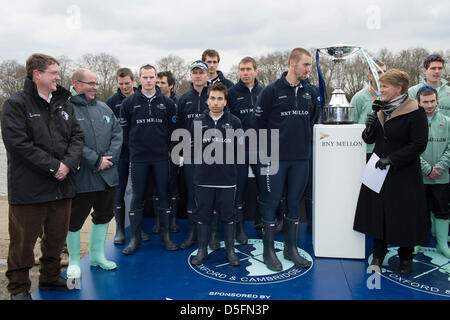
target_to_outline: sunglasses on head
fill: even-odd
[[[425,86],[421,87],[418,91],[419,93],[427,89],[429,89],[433,91],[437,91],[436,90],[434,87],[430,86],[426,85],[428,86]]]

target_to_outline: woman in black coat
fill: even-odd
[[[389,171],[380,192],[376,193],[364,185],[361,186],[354,223],[354,230],[367,234],[374,238],[373,258],[371,262],[372,269],[380,270],[387,251],[387,244],[399,246],[399,273],[406,274],[411,272],[413,248],[416,245],[424,245],[428,243],[428,224],[425,195],[421,172],[419,156],[426,149],[428,137],[428,127],[426,115],[424,109],[418,106],[416,101],[408,97],[407,91],[409,84],[409,77],[405,72],[394,69],[386,72],[380,78],[380,90],[382,94],[381,109],[376,113],[369,114],[366,123],[366,127],[361,136],[366,143],[375,143],[374,151],[380,158],[375,167],[384,170],[390,165]]]

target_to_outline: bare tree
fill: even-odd
[[[23,89],[26,73],[25,66],[22,65],[15,60],[6,60],[0,64],[0,111],[2,110],[3,104],[11,95]]]
[[[423,74],[422,69],[424,60],[426,59],[429,53],[426,49],[422,48],[410,48],[401,51],[396,55],[395,60],[395,68],[405,71],[409,75],[410,81],[410,86],[420,82]]]
[[[289,51],[275,51],[277,52],[267,54],[256,59],[259,71],[258,78],[261,82],[265,86],[275,81],[281,76],[283,72],[288,70],[288,61]]]
[[[75,69],[75,66],[73,60],[68,57],[64,55],[63,55],[56,57],[60,64],[59,67],[59,71],[61,79],[60,81],[60,85],[66,88],[68,88],[72,85],[72,81],[71,78],[72,74]]]
[[[158,59],[155,66],[158,72],[163,71],[171,71],[175,78],[176,82],[174,87],[174,91],[179,95],[185,92],[189,87],[189,64],[182,58],[178,56],[172,54],[165,57]]]

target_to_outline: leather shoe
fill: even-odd
[[[372,272],[381,272],[382,265],[383,263],[384,257],[382,258],[378,258],[374,257],[372,260],[370,265],[369,268]]]
[[[24,291],[26,292],[23,292],[15,294],[11,294],[11,300],[32,300],[32,298],[29,292],[28,291]]]
[[[64,291],[69,290],[67,286],[67,280],[61,276],[55,281],[53,282],[39,282],[39,290],[45,291],[49,290]]]
[[[398,267],[398,272],[401,274],[410,274],[412,270],[412,260],[400,260],[399,269]]]

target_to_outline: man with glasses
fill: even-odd
[[[374,100],[378,100],[382,97],[377,86],[375,78],[370,69],[368,75],[369,82],[366,86],[355,94],[352,99],[350,103],[353,107],[354,117],[354,122],[356,123],[365,124],[367,117],[372,111],[372,105]],[[382,73],[386,72],[386,67],[384,63],[376,59],[375,62],[381,69],[380,71],[377,67],[377,71],[379,77]],[[366,155],[368,161],[372,153],[374,148],[374,144],[367,144]]]
[[[432,54],[425,59],[423,64],[423,68],[424,78],[420,83],[408,89],[408,93],[411,98],[417,99],[417,94],[419,89],[427,85],[435,88],[438,94],[438,107],[445,116],[450,116],[450,88],[447,81],[442,77],[445,66],[445,60],[438,54]]]
[[[80,260],[80,231],[85,221],[93,208],[92,215],[92,222],[90,238],[90,265],[98,267],[104,270],[112,270],[116,268],[116,264],[112,261],[106,260],[104,252],[104,247],[109,223],[114,216],[115,189],[119,181],[117,166],[119,160],[122,143],[122,130],[118,120],[110,108],[103,102],[97,100],[98,76],[90,70],[81,68],[75,71],[72,76],[73,85],[70,89],[72,96],[70,100],[74,107],[75,115],[85,135],[85,144],[83,151],[80,169],[75,178],[77,193],[72,203],[72,211],[70,219],[69,232],[67,238],[67,246],[69,254],[69,265],[67,273],[69,279],[73,279],[71,284],[76,288],[81,275]]]
[[[33,54],[26,61],[26,76],[23,90],[13,95],[4,103],[1,124],[2,135],[8,158],[8,180],[9,224],[10,245],[8,255],[6,276],[8,280],[7,288],[11,295],[11,300],[31,300],[29,270],[33,267],[35,259],[33,250],[38,237],[42,232],[39,284],[39,290],[67,290],[66,280],[60,276],[60,256],[63,249],[68,229],[72,199],[75,195],[74,177],[79,167],[83,146],[84,136],[74,115],[73,108],[69,101],[70,92],[57,84],[60,80],[59,71],[59,62],[54,58],[44,54]]]
[[[170,239],[169,225],[171,210],[169,205],[168,196],[169,163],[170,139],[176,123],[176,110],[174,102],[169,98],[162,94],[156,83],[157,75],[156,68],[148,64],[141,67],[139,71],[139,80],[141,84],[134,94],[124,100],[121,109],[121,125],[124,131],[124,140],[130,151],[131,177],[133,193],[129,212],[131,233],[131,239],[128,245],[122,252],[127,255],[134,254],[141,245],[141,226],[143,218],[145,194],[150,173],[152,174],[157,193],[159,198],[158,205],[158,211],[160,223],[160,242],[168,251],[177,250],[178,246]]]

